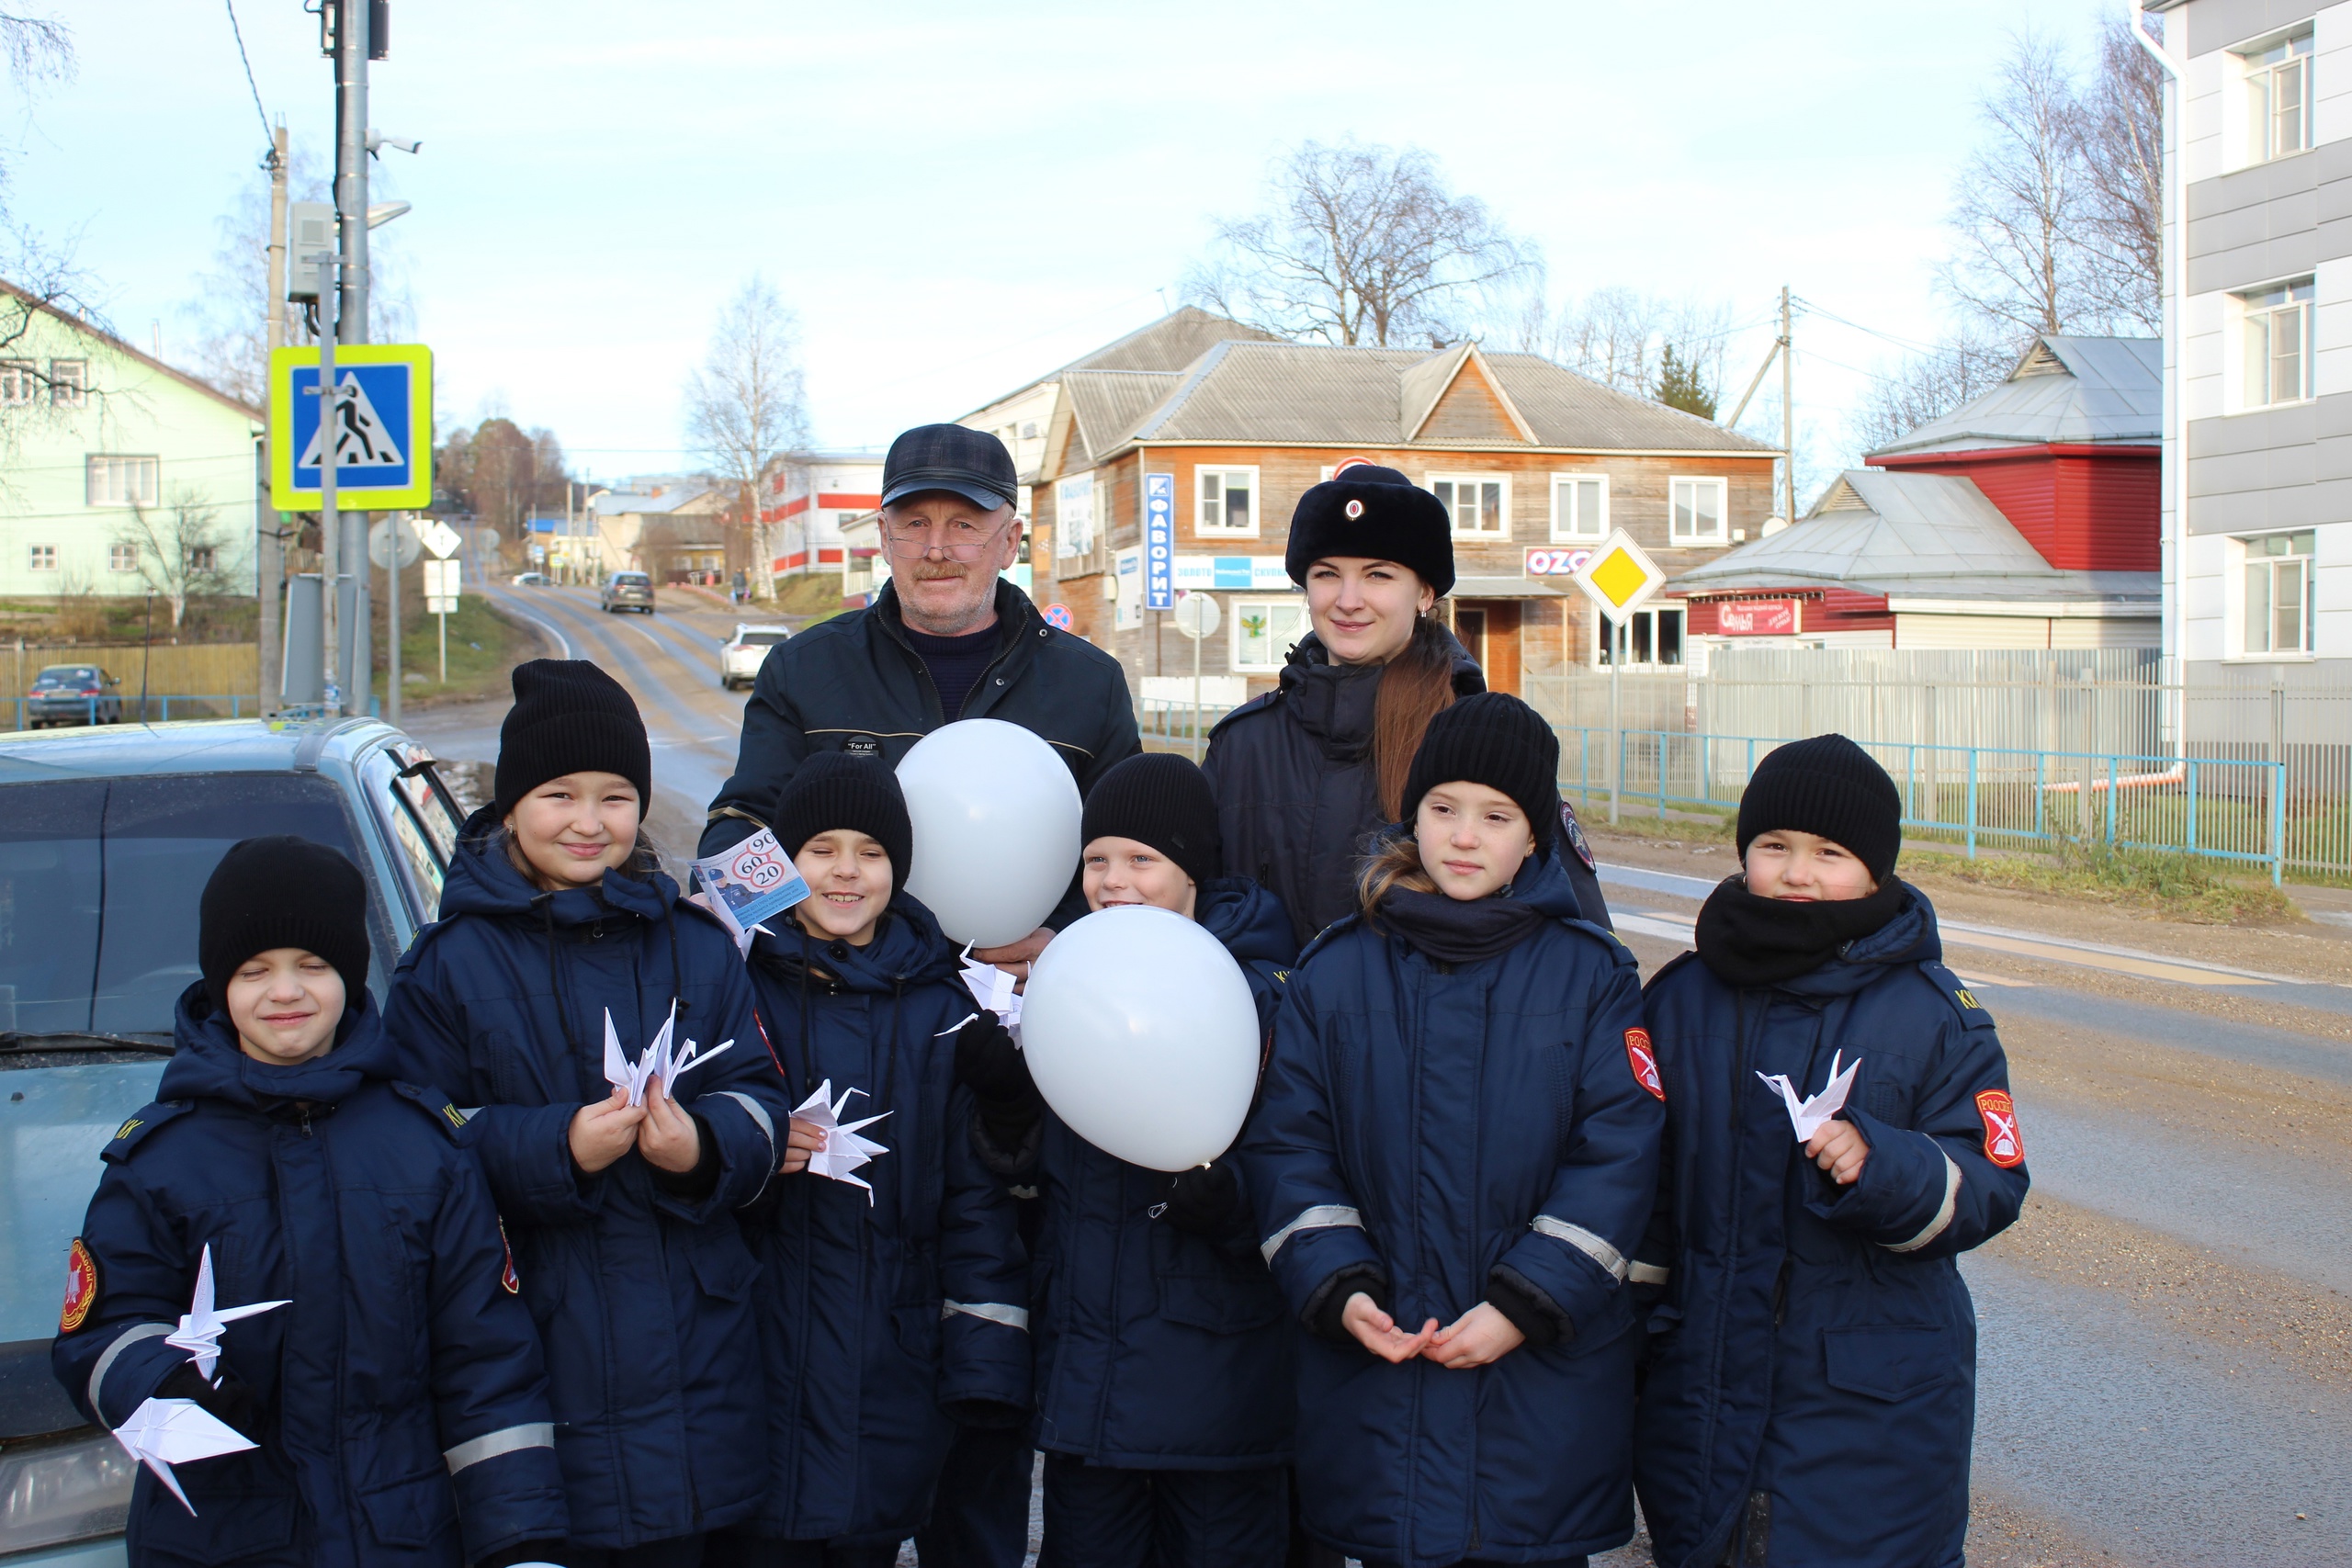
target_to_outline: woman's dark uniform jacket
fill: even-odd
[[[820,750],[877,756],[894,768],[914,743],[946,722],[940,699],[922,659],[908,642],[895,584],[887,584],[872,606],[828,619],[775,648],[763,664],[744,712],[737,770],[712,801],[697,853],[718,854],[770,823],[784,789],[803,759]],[[1123,667],[1114,658],[1070,633],[1047,626],[1031,600],[1011,582],[1000,580],[994,596],[1001,650],[966,698],[959,718],[994,718],[1017,724],[1046,740],[1070,767],[1082,797],[1104,771],[1141,750]],[[1086,913],[1082,898],[1058,908],[1047,923],[1058,929]]]
[[[1292,651],[1275,689],[1236,708],[1214,728],[1203,767],[1216,795],[1227,874],[1254,879],[1282,900],[1300,945],[1356,909],[1354,873],[1370,838],[1385,827],[1371,756],[1377,694],[1386,667],[1333,664],[1317,636],[1310,631]],[[1556,855],[1576,894],[1579,916],[1606,928],[1609,919],[1593,863],[1572,812],[1565,807]],[[1453,655],[1453,685],[1457,698],[1487,690],[1483,674],[1465,650],[1444,633]]]
[[[209,1247],[219,1306],[283,1299],[289,1304],[229,1325],[219,1369],[253,1391],[255,1449],[175,1467],[194,1515],[149,1472],[140,1470],[127,1525],[131,1562],[455,1568],[523,1543],[561,1540],[568,1522],[538,1341],[514,1278],[488,1189],[443,1094],[392,1080],[392,1051],[365,989],[355,991],[333,1052],[288,1067],[248,1059],[200,982],[182,996],[158,1100],[132,1116],[103,1152],[105,1168],[80,1241],[95,1269],[95,1303],[52,1348],[55,1371],[84,1415],[118,1427],[192,1357],[164,1340],[188,1308],[202,1254]]]
[[[772,1539],[896,1543],[924,1520],[956,1420],[1011,1428],[1026,1425],[1030,1405],[1027,1264],[1010,1193],[982,1165],[970,1139],[971,1095],[954,1082],[956,1030],[974,1009],[958,978],[957,951],[920,901],[899,893],[867,947],[807,940],[788,919],[754,942],[752,968],[765,1033],[787,1076],[796,1105],[828,1080],[835,1101],[853,1089],[844,1120],[889,1113],[864,1133],[888,1149],[855,1172],[872,1190],[806,1172],[779,1177],[747,1222],[762,1268],[759,1335],[769,1373],[767,1486],[752,1528]]]
[[[1227,1471],[1281,1464],[1290,1458],[1295,1408],[1289,1328],[1280,1295],[1261,1257],[1245,1192],[1224,1235],[1193,1235],[1154,1213],[1169,1197],[1170,1176],[1129,1164],[1088,1145],[1048,1111],[1043,1130],[1044,1220],[1034,1293],[1039,1381],[1038,1446],[1110,1467]],[[1258,1005],[1261,1029],[1271,1028],[1295,944],[1279,901],[1249,879],[1228,877],[1202,885],[1196,919],[1240,964]]]
[[[435,1085],[468,1112],[467,1143],[479,1155],[517,1257],[525,1299],[542,1332],[576,1544],[612,1549],[692,1536],[749,1515],[764,1483],[766,1406],[751,1294],[757,1272],[735,1213],[761,1192],[774,1173],[790,1105],[756,1023],[751,982],[730,934],[658,872],[640,880],[609,871],[599,886],[540,893],[512,865],[488,807],[468,822],[443,888],[440,919],[419,934],[397,969],[386,1012],[404,1076]],[[733,1047],[682,1080],[676,1099],[700,1122],[713,1184],[695,1196],[662,1179],[634,1146],[600,1173],[582,1174],[570,1154],[569,1125],[578,1108],[611,1095],[603,1070],[603,1018],[608,1009],[623,1048],[635,1059],[664,1021],[675,998],[678,1039]]]
[[[2003,1055],[1990,1013],[1943,964],[1933,910],[1915,888],[1909,907],[1817,970],[1773,986],[1735,989],[1688,953],[1653,977],[1645,998],[1646,1019],[1666,1089],[1669,1130],[1657,1215],[1637,1254],[1635,1280],[1661,1289],[1634,1455],[1645,1516],[1663,1568],[1712,1566],[1751,1506],[1770,1543],[1763,1562],[1928,1568],[1960,1562],[1965,1531],[1975,1373],[1975,1316],[1955,1259],[2013,1222],[2030,1185]],[[1803,1155],[1781,1094],[1756,1075],[1785,1074],[1802,1098],[1821,1091],[1838,1054],[1859,1066],[1845,1112],[1871,1145],[1860,1179],[1841,1189]]]
[[[1390,1366],[1345,1336],[1298,1333],[1298,1472],[1306,1525],[1318,1539],[1358,1558],[1424,1568],[1463,1562],[1545,1562],[1620,1546],[1633,1535],[1629,1445],[1636,1332],[1624,1274],[1652,1206],[1664,1112],[1628,1057],[1642,1018],[1635,961],[1611,936],[1577,919],[1577,901],[1555,859],[1528,862],[1511,892],[1550,917],[1498,956],[1457,964],[1438,963],[1395,932],[1350,916],[1312,943],[1289,979],[1263,1094],[1238,1153],[1274,1280],[1303,1325],[1320,1325],[1339,1292],[1366,1289],[1410,1332],[1430,1318],[1451,1325],[1503,1284],[1551,1327],[1553,1343],[1528,1342],[1486,1368],[1451,1371],[1423,1358]]]

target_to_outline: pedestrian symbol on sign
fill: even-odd
[[[404,462],[393,435],[379,414],[356,372],[345,370],[340,376],[335,391],[336,468],[399,467]],[[322,424],[312,433],[309,445],[298,461],[298,468],[320,468]]]

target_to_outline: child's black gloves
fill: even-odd
[[[207,1382],[191,1360],[176,1369],[156,1389],[156,1397],[189,1400],[250,1440],[257,1441],[262,1404],[254,1391],[223,1364],[217,1383]]]
[[[1179,1172],[1172,1179],[1160,1215],[1170,1224],[1191,1234],[1206,1236],[1219,1235],[1229,1228],[1239,1199],[1238,1181],[1229,1165],[1220,1162]]]
[[[1023,1055],[1007,1030],[993,1013],[983,1010],[960,1027],[956,1041],[955,1066],[957,1082],[970,1089],[982,1102],[1024,1100],[1035,1094],[1034,1084]]]

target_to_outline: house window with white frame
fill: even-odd
[[[1671,479],[1669,542],[1676,547],[1726,543],[1727,480],[1720,478]]]
[[[33,544],[28,547],[28,569],[35,573],[58,570],[58,549],[54,544]]]
[[[1608,482],[1605,475],[1572,473],[1554,475],[1551,538],[1555,543],[1579,540],[1599,541],[1608,536]]]
[[[28,359],[0,359],[0,406],[27,406],[35,402],[39,382],[36,362]]]
[[[93,455],[86,459],[85,501],[89,506],[119,507],[158,504],[160,495],[160,459],[153,456]]]
[[[1500,476],[1462,475],[1447,476],[1430,475],[1430,487],[1452,517],[1452,533],[1458,537],[1509,538],[1509,479]]]
[[[1283,669],[1289,649],[1300,640],[1308,629],[1307,612],[1302,597],[1276,599],[1239,599],[1232,601],[1230,668],[1237,672],[1273,673]]]
[[[2240,296],[2243,311],[2245,406],[2254,408],[2307,400],[2313,396],[2315,331],[2314,286],[2309,278]]]
[[[1254,468],[1196,468],[1197,513],[1196,533],[1202,536],[1255,536],[1260,533],[1258,507],[1258,469]]]
[[[2313,530],[2244,538],[2244,653],[2249,655],[2309,654],[2314,650],[2313,626],[2316,604],[2314,563],[2315,534]]]
[[[81,407],[86,404],[88,382],[88,364],[87,360],[58,358],[50,362],[51,400],[55,407]]]
[[[1685,662],[1686,610],[1680,606],[1636,609],[1622,626],[1614,629],[1614,637],[1605,617],[1595,615],[1594,665],[1606,669],[1622,650],[1625,670],[1680,668]]]
[[[217,570],[217,548],[210,546],[193,546],[187,550],[187,570],[193,573],[209,573]],[[714,557],[710,570],[718,570],[722,562]]]
[[[2249,162],[2267,162],[2313,146],[2312,35],[2307,32],[2241,56],[2245,66],[2248,134],[2247,152]]]
[[[115,542],[108,547],[108,569],[109,572],[125,574],[137,571],[139,563],[137,547],[130,543]]]

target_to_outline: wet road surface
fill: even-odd
[[[2258,948],[2217,955],[2188,931],[2150,924],[2114,942],[2037,929],[2031,908],[1947,921],[1948,959],[2000,1021],[2036,1187],[2019,1224],[1962,1263],[1981,1316],[1979,1404],[1970,1562],[1981,1568],[2069,1568],[2075,1563],[2352,1565],[2352,966],[2327,956],[2269,967]],[[540,624],[553,648],[602,663],[636,694],[654,743],[654,828],[673,854],[690,854],[707,802],[732,771],[744,697],[718,687],[717,651],[738,616],[700,597],[665,590],[658,615],[605,615],[590,589],[491,590],[501,607]],[[1649,973],[1689,944],[1690,923],[1713,881],[1633,840],[1600,838],[1603,879],[1623,936]],[[413,715],[409,728],[447,755],[492,760],[503,702]],[[1595,1560],[1612,1568],[1647,1562],[1638,1548]]]

